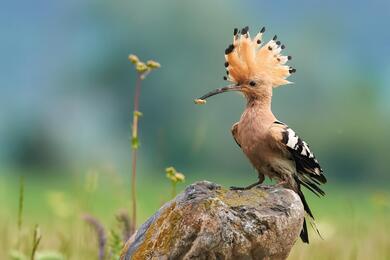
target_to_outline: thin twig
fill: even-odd
[[[134,99],[133,121],[132,130],[132,176],[131,180],[132,200],[132,217],[131,234],[135,232],[136,226],[137,209],[136,196],[136,170],[138,142],[138,126],[139,110],[138,112],[139,106],[139,99],[141,88],[142,74],[138,74],[136,84]]]
[[[137,149],[139,148],[138,129],[138,121],[141,114],[139,111],[139,100],[141,88],[141,83],[151,71],[155,69],[160,68],[160,64],[153,60],[149,60],[145,63],[139,60],[137,56],[131,53],[128,57],[129,61],[134,64],[137,74],[136,85],[135,89],[134,102],[133,116],[132,135],[131,143],[132,151],[132,165],[131,188],[132,211],[131,228],[131,234],[135,233],[136,227],[137,219],[137,212],[136,189],[136,180],[137,158]]]
[[[172,188],[171,197],[172,199],[175,198],[176,194],[176,182],[172,182]]]
[[[18,229],[18,234],[17,245],[18,249],[20,249],[21,243],[21,232],[23,221],[23,216],[24,198],[24,176],[20,176],[19,191],[19,197],[18,216],[18,223],[17,221]]]
[[[132,182],[131,186],[132,194],[132,216],[131,233],[134,233],[136,228],[136,210],[137,206],[136,203],[136,184],[135,186],[136,178],[136,166],[137,154],[137,150],[133,149],[132,160],[132,178],[131,182]]]
[[[19,200],[18,217],[18,228],[19,232],[20,232],[22,225],[23,210],[24,202],[24,176],[20,176],[19,191]]]

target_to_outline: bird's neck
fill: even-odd
[[[263,136],[264,137],[272,123],[276,121],[276,119],[271,110],[271,102],[269,99],[268,101],[264,100],[255,99],[253,100],[248,100],[247,106],[240,118],[238,130],[240,135],[239,139],[245,138],[249,136],[256,139]]]
[[[247,108],[254,108],[257,110],[261,110],[267,112],[271,112],[271,98],[269,97],[265,97],[267,98],[263,98],[249,99],[247,102]]]
[[[247,103],[246,109],[242,115],[240,121],[241,124],[251,125],[256,124],[255,129],[256,127],[259,131],[262,129],[267,129],[276,119],[274,115],[271,110],[272,92],[272,86],[263,86],[257,89],[250,93],[246,93]]]
[[[271,100],[266,100],[262,99],[264,100],[252,100],[248,103],[244,113],[246,115],[245,117],[251,118],[250,122],[251,121],[253,120],[257,122],[261,122],[261,124],[265,127],[266,127],[270,124],[272,124],[275,120],[276,122],[276,118],[272,112],[271,107]]]
[[[247,109],[253,110],[260,111],[264,113],[268,113],[272,114],[271,108],[272,96],[272,89],[271,87],[269,88],[265,88],[260,92],[255,95],[251,96],[247,96]]]

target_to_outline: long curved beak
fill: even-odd
[[[225,87],[219,88],[209,92],[201,97],[197,99],[195,99],[195,103],[198,104],[202,104],[206,103],[206,99],[212,96],[226,92],[233,91],[242,91],[242,87],[238,85],[230,85]]]

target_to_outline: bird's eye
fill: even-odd
[[[256,82],[254,81],[250,81],[249,84],[250,86],[254,87],[256,84]]]

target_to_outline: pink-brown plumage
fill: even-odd
[[[233,43],[225,51],[226,67],[228,74],[227,80],[234,84],[210,92],[196,101],[197,103],[211,96],[228,91],[239,91],[243,93],[247,101],[246,107],[239,121],[233,125],[231,130],[234,138],[258,173],[258,182],[243,188],[232,187],[236,189],[247,189],[263,182],[265,176],[276,180],[278,184],[297,192],[301,199],[308,215],[313,218],[312,213],[301,190],[302,185],[317,195],[325,195],[319,185],[325,183],[326,179],[318,162],[306,143],[297,136],[295,132],[286,125],[277,120],[271,109],[271,105],[273,88],[290,83],[287,79],[296,70],[284,64],[292,57],[280,54],[285,47],[278,41],[276,36],[265,44],[261,44],[264,28],[252,39],[249,34],[249,28],[245,27],[240,31],[234,29]],[[301,237],[304,242],[308,242],[308,236],[306,222],[304,222]]]

